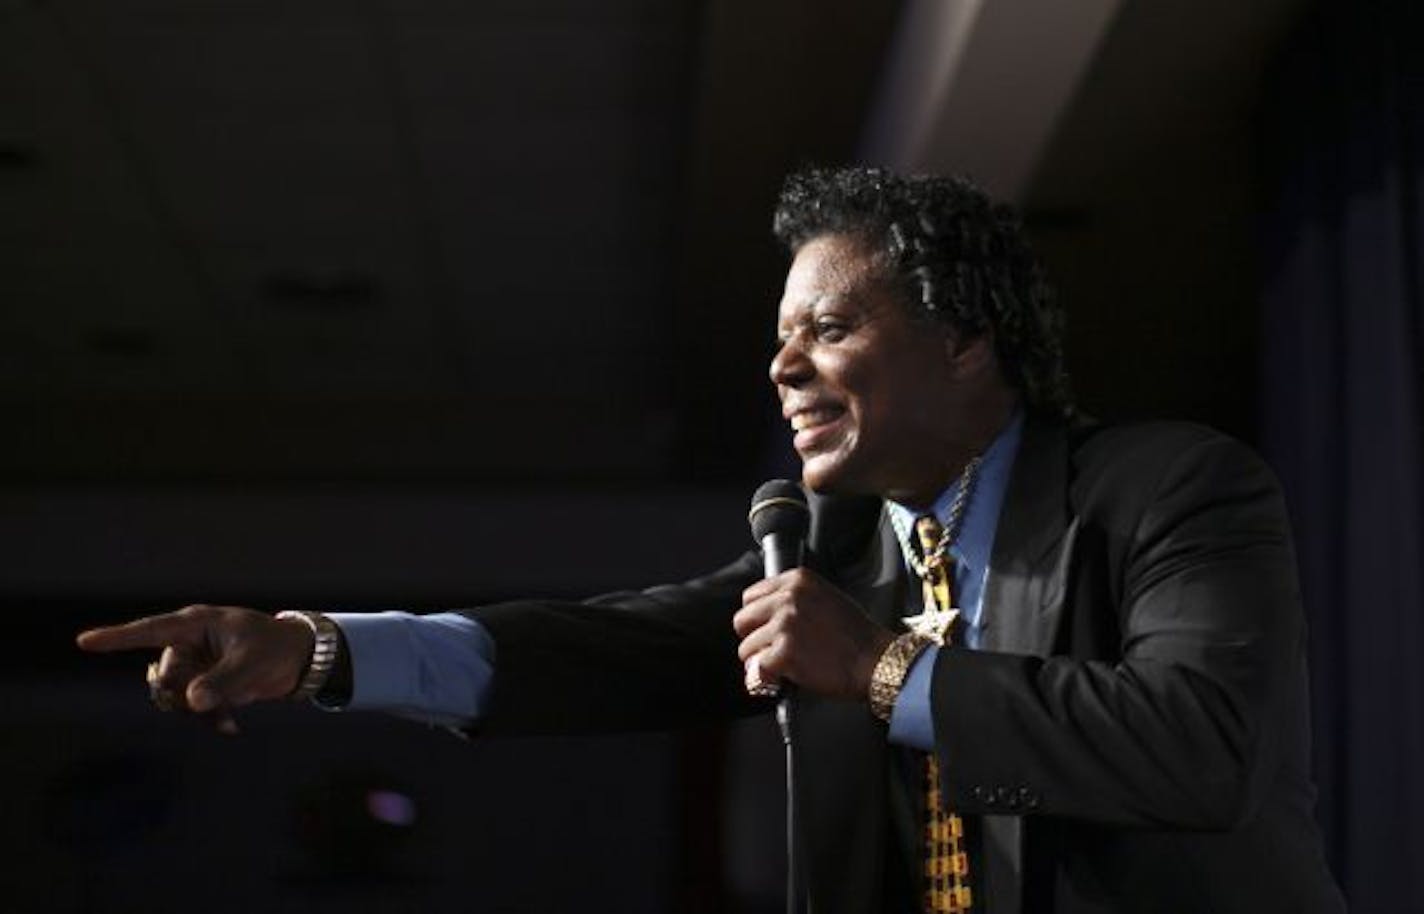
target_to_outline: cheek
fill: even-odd
[[[837,396],[846,408],[848,421],[842,437],[833,451],[840,456],[870,448],[881,448],[885,443],[879,440],[883,430],[890,428],[894,420],[895,407],[892,386],[882,382],[890,373],[891,367],[868,360],[864,352],[851,352],[837,358],[826,358],[818,364],[818,372],[829,391]]]
[[[846,388],[851,392],[846,403],[853,420],[852,427],[857,435],[863,436],[885,426],[887,422],[887,407],[891,406],[886,392],[872,380],[853,376]]]

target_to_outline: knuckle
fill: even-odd
[[[805,596],[811,593],[815,586],[815,581],[806,573],[798,570],[798,576],[790,583],[789,590],[793,596],[800,598]]]

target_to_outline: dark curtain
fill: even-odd
[[[1424,911],[1424,554],[1424,452],[1421,448],[1424,351],[1421,288],[1424,276],[1424,5],[1417,0],[1358,2],[1321,4],[1305,16],[1269,81],[1263,125],[1265,184],[1271,191],[1264,216],[1262,441],[1267,455],[1280,474],[1293,513],[1304,600],[1309,615],[1319,812],[1333,866],[1356,912]]]

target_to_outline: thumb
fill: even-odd
[[[222,708],[235,708],[249,703],[254,699],[252,685],[254,674],[250,663],[245,663],[242,654],[225,656],[206,672],[193,678],[187,686],[186,697],[188,705],[194,712],[203,713]]]
[[[220,655],[209,669],[192,679],[185,694],[189,707],[199,713],[239,707],[258,700],[283,698],[293,691],[311,654],[314,635],[305,623],[279,620],[249,610],[231,609],[229,623],[222,631]]]

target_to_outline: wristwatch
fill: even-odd
[[[312,630],[314,637],[312,654],[298,684],[289,696],[292,700],[308,700],[313,698],[327,682],[337,658],[339,643],[338,629],[331,619],[320,613],[304,611],[281,611],[273,617],[279,621],[293,619],[300,620]]]

